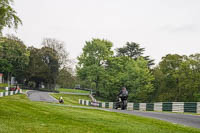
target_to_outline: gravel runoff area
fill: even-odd
[[[110,109],[103,109],[101,110],[116,112],[123,113],[140,116],[146,117],[150,117],[153,118],[170,122],[175,124],[179,124],[187,126],[195,127],[196,128],[200,128],[200,116],[196,115],[183,114],[177,113],[158,112],[151,112],[133,111],[122,110]],[[30,100],[35,101],[40,101],[51,102],[58,103],[58,100],[53,97],[49,95],[49,92],[33,91],[28,91],[27,94]],[[99,108],[93,107],[87,107],[89,109],[97,109]],[[82,108],[87,108],[83,106],[73,106],[75,107]],[[63,106],[68,106],[66,105],[60,105]],[[58,105],[60,104],[56,104],[54,105]]]

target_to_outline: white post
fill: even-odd
[[[8,96],[8,91],[6,91],[5,94],[5,96]]]
[[[16,95],[18,92],[18,90],[16,90],[15,93]]]
[[[141,111],[146,111],[146,103],[140,103],[139,106],[140,106],[139,109]]]
[[[173,102],[172,105],[172,112],[184,112],[184,102]]]
[[[197,113],[200,114],[200,102],[197,102]]]
[[[128,103],[127,106],[127,110],[133,110],[133,103]]]
[[[162,111],[162,102],[158,103],[154,103],[154,111]]]
[[[109,102],[109,108],[112,109],[113,109],[113,102]]]
[[[13,91],[10,91],[10,95],[13,95]]]
[[[105,102],[102,102],[102,108],[105,108]]]
[[[3,92],[0,92],[0,97],[3,97]]]
[[[86,104],[88,107],[89,103],[89,100],[86,100]]]
[[[81,104],[81,99],[79,99],[79,104]]]

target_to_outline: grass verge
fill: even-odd
[[[82,90],[74,89],[67,89],[61,88],[57,90],[61,92],[66,92],[79,93],[85,93],[89,94],[91,92],[89,91]]]
[[[76,108],[57,106],[54,104],[49,104],[42,102],[32,102],[28,100],[26,96],[22,94],[18,95],[4,97],[0,98],[0,133],[200,133],[200,130],[188,127],[181,126],[158,120],[136,116],[125,114],[104,111]]]
[[[64,94],[60,94],[52,93],[51,95],[57,99],[58,99],[62,96],[64,100],[64,104],[73,105],[80,105],[78,102],[79,99],[90,100],[91,100],[89,96],[76,95]]]

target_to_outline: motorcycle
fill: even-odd
[[[127,109],[127,97],[119,97],[116,103],[115,108],[116,109],[121,108],[121,110],[123,110]]]

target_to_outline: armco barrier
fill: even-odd
[[[128,103],[127,106],[127,110],[131,110],[148,111],[161,111],[178,112],[187,112],[196,113],[200,114],[200,102],[163,102],[165,103],[160,102],[158,103]],[[110,109],[115,108],[115,104],[117,103],[111,102],[91,102],[93,101],[79,99],[79,104],[90,106],[94,106],[102,108],[108,108]],[[4,94],[0,93],[0,97]]]
[[[184,112],[197,113],[197,103],[195,102],[185,102],[184,105]]]
[[[0,97],[8,96],[22,93],[22,89],[14,91],[12,91],[0,92]]]
[[[138,103],[134,103],[133,107],[134,105],[133,110],[139,110],[140,108],[140,104]]]
[[[172,110],[172,102],[164,102],[162,105],[162,111],[167,111],[171,112]]]
[[[154,111],[154,103],[147,103],[146,106],[146,111]]]

